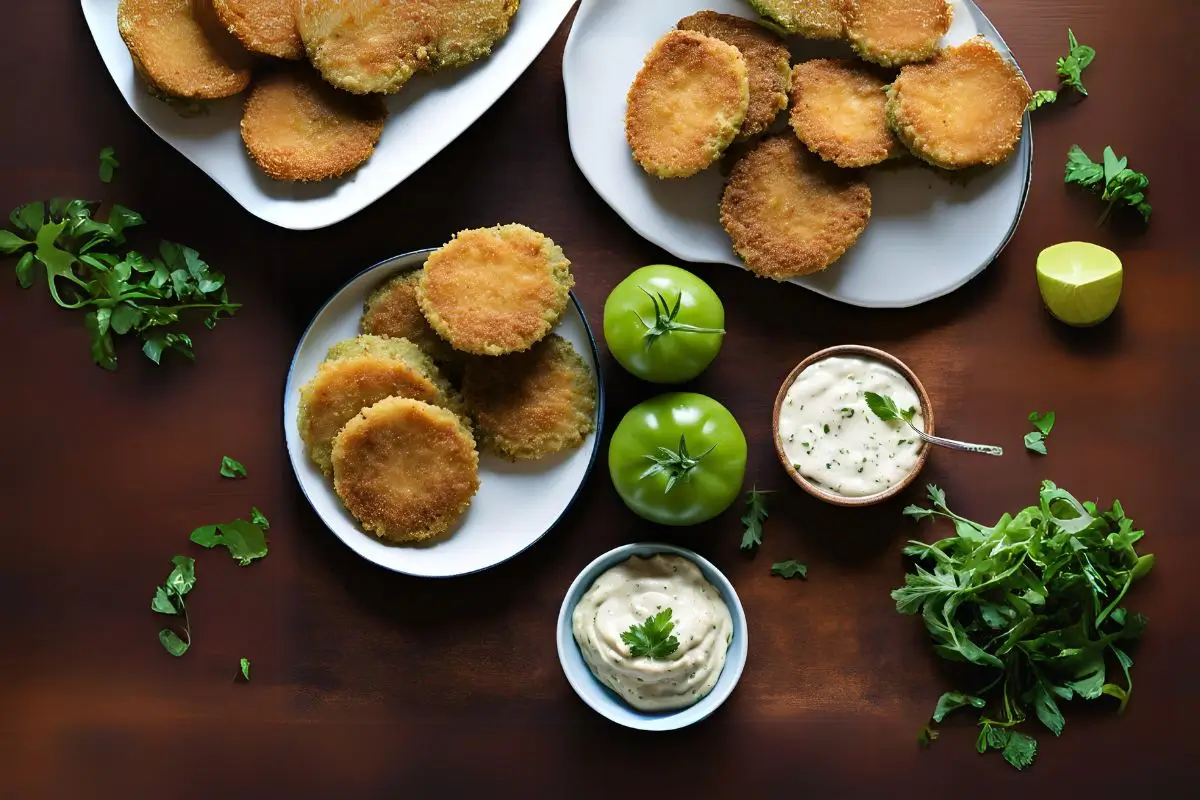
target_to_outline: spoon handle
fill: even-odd
[[[917,434],[923,441],[950,449],[975,453],[997,456],[1003,456],[1003,449],[997,446],[968,443],[930,435],[910,425]]]

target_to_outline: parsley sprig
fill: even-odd
[[[1058,59],[1056,65],[1056,73],[1060,80],[1059,90],[1040,90],[1034,93],[1028,108],[1032,111],[1056,101],[1061,90],[1073,89],[1083,96],[1088,96],[1088,92],[1082,81],[1082,72],[1092,63],[1096,55],[1095,49],[1089,46],[1079,44],[1072,29],[1068,29],[1068,54]]]
[[[745,551],[754,551],[762,544],[763,525],[769,514],[766,502],[766,495],[770,494],[771,490],[758,490],[755,485],[746,495],[746,505],[749,511],[740,519],[744,526],[743,537],[740,548]]]
[[[977,666],[980,688],[972,692],[948,692],[939,699],[932,717],[935,724],[960,707],[980,710],[977,751],[997,750],[1017,769],[1027,768],[1037,755],[1036,739],[1014,729],[1033,715],[1057,737],[1066,723],[1058,702],[1115,697],[1122,711],[1133,690],[1126,642],[1138,639],[1146,627],[1146,617],[1128,611],[1122,604],[1131,585],[1152,570],[1154,555],[1139,555],[1134,546],[1143,536],[1116,500],[1108,512],[1100,512],[1094,503],[1082,502],[1050,481],[1042,482],[1037,504],[1004,516],[992,527],[958,516],[947,507],[945,493],[934,484],[927,487],[932,508],[909,506],[903,513],[915,519],[946,517],[955,523],[956,535],[930,544],[912,540],[903,552],[917,561],[902,587],[891,593],[900,614],[921,615],[939,656]],[[926,743],[933,739],[927,726],[919,738]]]
[[[114,337],[132,334],[141,338],[143,354],[158,364],[164,351],[173,350],[194,361],[193,342],[187,334],[170,329],[187,310],[206,310],[205,326],[212,329],[221,315],[233,315],[240,305],[228,302],[224,275],[210,268],[192,248],[165,241],[160,243],[157,258],[126,248],[125,231],[146,224],[141,215],[121,205],[112,205],[105,222],[94,218],[100,204],[83,200],[56,199],[19,206],[9,215],[13,230],[0,230],[0,253],[21,255],[15,267],[19,285],[28,290],[35,282],[39,265],[43,268],[52,300],[63,309],[87,309],[82,321],[90,336],[93,361],[109,371],[117,368]]]
[[[665,660],[679,648],[679,641],[673,633],[672,608],[666,608],[640,624],[635,624],[621,634],[621,640],[630,647],[630,654],[635,657],[645,657],[658,660]]]
[[[1068,184],[1074,183],[1101,194],[1101,198],[1107,205],[1097,221],[1098,225],[1104,224],[1115,206],[1122,205],[1134,208],[1140,213],[1144,221],[1149,222],[1153,207],[1145,200],[1145,191],[1149,184],[1149,178],[1144,174],[1128,168],[1128,158],[1122,157],[1118,158],[1111,146],[1105,148],[1102,163],[1096,163],[1076,144],[1069,149],[1065,170],[1064,181]]]

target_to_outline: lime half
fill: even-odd
[[[1108,317],[1117,306],[1123,286],[1123,269],[1119,256],[1106,248],[1086,242],[1064,242],[1044,249],[1039,255],[1037,262],[1038,285],[1045,304],[1053,316],[1069,325],[1082,326],[1096,325]]]

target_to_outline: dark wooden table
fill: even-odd
[[[253,218],[133,116],[105,73],[75,2],[9,4],[0,42],[7,114],[0,132],[0,210],[52,194],[114,199],[143,212],[161,236],[191,244],[222,270],[245,311],[213,332],[197,331],[197,365],[170,358],[158,369],[125,346],[115,375],[92,366],[79,315],[56,310],[42,288],[22,293],[8,276],[0,289],[0,340],[8,342],[0,404],[5,537],[0,570],[0,797],[622,796],[914,796],[918,793],[1184,796],[1196,778],[1200,584],[1192,574],[1200,555],[1196,399],[1200,392],[1200,270],[1192,211],[1199,172],[1192,64],[1200,20],[1195,2],[989,0],[984,5],[1037,86],[1051,85],[1068,24],[1098,50],[1085,103],[1038,113],[1034,185],[1023,223],[1007,251],[983,275],[949,297],[903,312],[854,309],[723,266],[694,266],[726,300],[729,334],[722,356],[693,386],[724,401],[741,420],[752,445],[747,481],[777,490],[762,552],[751,560],[739,552],[738,509],[694,530],[657,530],[627,512],[599,468],[568,518],[529,552],[480,576],[448,581],[408,579],[365,563],[325,530],[296,487],[284,450],[279,405],[291,352],[313,312],[349,275],[389,255],[443,243],[455,230],[517,220],[553,236],[573,259],[579,297],[595,323],[609,289],[636,266],[671,259],[634,235],[589,187],[568,152],[560,62],[569,20],[529,71],[476,125],[403,185],[351,220],[315,234],[281,231]],[[887,593],[903,580],[899,544],[916,530],[899,512],[920,490],[877,509],[851,512],[822,505],[788,484],[770,446],[769,409],[780,379],[813,349],[853,341],[890,348],[920,372],[938,407],[939,433],[1007,446],[1003,461],[935,452],[923,477],[942,484],[962,512],[988,520],[1029,503],[1046,476],[1086,498],[1123,501],[1160,561],[1129,601],[1151,619],[1135,660],[1136,694],[1125,716],[1070,708],[1063,738],[1042,735],[1039,761],[1027,775],[973,753],[971,720],[949,723],[935,749],[918,751],[914,736],[949,681],[915,620],[898,616]],[[677,734],[639,734],[608,723],[576,698],[559,669],[553,634],[564,589],[590,558],[618,544],[650,538],[681,543],[713,559],[735,581],[749,620],[750,659],[736,693],[709,721]],[[242,516],[253,503],[272,519],[270,557],[244,570],[219,553],[198,553],[200,583],[190,599],[195,645],[181,660],[162,651],[147,600],[196,525]],[[1078,237],[1116,248],[1126,263],[1126,290],[1117,316],[1095,330],[1068,330],[1041,309],[1033,268],[1041,247]],[[1152,177],[1153,224],[1094,227],[1098,202],[1061,183],[1066,149],[1076,142],[1093,154],[1109,143]],[[654,389],[627,376],[605,354],[610,426]],[[1028,457],[1020,445],[1031,409],[1059,412],[1048,458]],[[768,564],[793,556],[811,565],[807,584],[769,578]],[[97,151],[113,144],[123,165],[111,187],[96,183]],[[248,464],[248,481],[221,481],[216,466],[226,453]],[[253,682],[234,682],[241,655],[253,659]]]

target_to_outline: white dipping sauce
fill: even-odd
[[[911,429],[900,420],[884,422],[869,409],[863,394],[868,391],[891,397],[901,410],[917,409],[912,421],[917,428],[925,430],[920,400],[912,385],[894,368],[871,358],[839,357],[825,358],[805,368],[789,387],[779,414],[779,435],[787,458],[805,478],[833,493],[847,497],[863,497],[878,494],[901,482],[915,468],[922,444]]]
[[[720,676],[732,636],[732,617],[718,590],[708,582],[693,561],[677,556],[660,554],[647,558],[633,557],[605,571],[579,601],[572,613],[572,630],[584,659],[595,677],[632,706],[643,711],[661,711],[689,707],[710,692]],[[679,640],[678,648],[664,660],[633,656],[620,635],[634,625],[639,625],[666,608],[672,609],[673,635]]]

